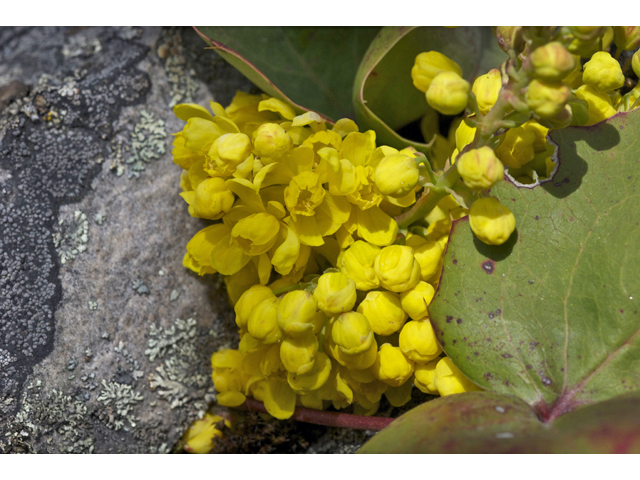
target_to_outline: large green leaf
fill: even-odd
[[[351,107],[351,96],[356,70],[368,46],[379,30],[379,27],[197,27],[196,30],[206,42],[264,92],[291,104],[298,113],[312,110],[336,120],[345,117],[354,117]]]
[[[552,419],[581,405],[603,401],[640,388],[640,177],[640,110],[616,116],[592,127],[568,128],[552,132],[552,138],[559,148],[559,168],[551,180],[532,189],[504,181],[490,192],[514,212],[517,227],[511,238],[502,247],[486,246],[473,237],[466,218],[455,222],[445,257],[441,284],[429,309],[436,332],[447,354],[468,377],[486,389],[516,395],[534,407],[542,418]]]
[[[498,68],[507,57],[499,47],[495,38],[488,27],[460,27],[452,30],[442,27],[384,27],[368,48],[357,73],[353,93],[353,102],[358,122],[362,130],[375,129],[379,143],[401,148],[411,145],[420,151],[426,151],[426,144],[410,141],[397,134],[396,130],[422,117],[428,108],[425,95],[413,86],[411,72],[415,58],[419,53],[434,50],[444,54],[458,63],[462,69],[464,77],[472,81],[477,76],[485,73],[492,68]]]
[[[504,395],[491,392],[473,392],[443,397],[423,404],[400,417],[379,433],[363,446],[359,453],[640,453],[640,395],[635,393],[583,408],[565,415],[550,423],[541,422],[534,411],[522,400],[512,395]]]

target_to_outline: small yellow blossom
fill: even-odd
[[[374,261],[374,269],[383,287],[393,292],[402,292],[411,288],[417,284],[420,280],[421,269],[419,264],[415,258],[413,248],[406,246],[393,245],[384,248],[378,253]]]
[[[336,315],[350,311],[356,303],[356,289],[354,281],[341,272],[330,272],[324,274],[318,278],[317,286],[313,293],[313,297],[316,302],[319,309],[329,316]]]
[[[467,186],[473,190],[485,190],[490,188],[495,184],[504,178],[504,167],[491,148],[487,146],[465,152],[456,162],[458,171],[464,182]]]
[[[500,245],[507,241],[515,229],[515,218],[508,208],[503,205],[499,200],[494,197],[486,197],[477,200],[473,203],[470,210],[469,219],[470,225],[473,232],[483,243],[491,245]]]
[[[390,386],[397,387],[405,383],[412,376],[415,366],[415,362],[407,358],[402,352],[399,347],[395,347],[387,343],[380,346],[376,360],[371,368],[376,378]]]
[[[440,355],[442,350],[437,340],[428,317],[420,320],[415,320],[407,322],[400,333],[399,340],[399,347],[406,357],[412,360],[418,364],[426,364]]]
[[[482,389],[467,378],[453,363],[450,358],[446,357],[440,360],[437,365],[435,371],[436,375],[435,382],[435,386],[441,396],[446,396],[471,391],[477,391]]]
[[[583,75],[582,79],[584,83],[593,87],[601,92],[606,92],[623,87],[625,78],[618,61],[611,57],[610,53],[604,52],[597,52],[592,56],[590,61],[585,64],[583,68]]]
[[[444,71],[455,72],[459,75],[462,75],[462,70],[458,64],[441,53],[434,51],[420,53],[416,58],[411,73],[414,86],[419,90],[426,93],[431,83],[437,74]]]
[[[210,453],[214,447],[215,438],[223,438],[223,433],[218,427],[221,423],[227,428],[231,428],[231,422],[218,415],[214,415],[207,412],[203,418],[194,422],[185,433],[182,438],[183,446],[184,450],[188,453],[203,454]]]
[[[364,291],[371,290],[380,286],[379,280],[375,273],[374,266],[374,259],[381,249],[364,241],[359,240],[353,243],[348,249],[341,252],[338,258],[337,265],[341,272],[353,280],[357,290]]]
[[[283,296],[279,302],[277,315],[279,328],[287,335],[291,337],[297,337],[304,336],[309,333],[317,334],[321,330],[325,317],[323,313],[318,310],[316,302],[311,293],[301,290],[297,290],[288,293]]]
[[[403,154],[398,153],[386,156],[379,162],[375,170],[374,180],[377,188],[383,195],[387,195],[398,198],[404,196],[416,187],[419,177],[419,171],[415,159]]]
[[[340,349],[344,353],[348,355],[356,355],[365,352],[371,347],[373,340],[373,332],[369,321],[365,315],[357,312],[347,312],[336,317],[332,324],[331,331],[331,339]]]
[[[433,286],[424,281],[420,281],[412,288],[405,291],[400,294],[400,300],[402,308],[413,320],[418,320],[428,316],[427,307],[431,302],[435,293]]]
[[[399,296],[393,292],[381,291],[370,291],[358,306],[357,311],[365,316],[369,322],[374,333],[385,336],[390,335],[400,330],[407,319],[407,314],[403,309]]]
[[[481,114],[486,115],[496,102],[498,99],[500,91],[502,87],[502,83],[500,71],[496,69],[492,69],[487,74],[477,77],[473,84],[472,90],[476,98]]]
[[[312,370],[315,356],[318,351],[318,339],[312,332],[295,338],[285,337],[280,346],[280,358],[285,369],[289,372],[296,374],[306,374]]]
[[[530,60],[533,67],[535,76],[546,81],[557,81],[561,80],[574,71],[577,63],[575,57],[559,42],[551,42],[535,49],[530,56]]]
[[[471,88],[470,84],[458,74],[454,72],[440,72],[432,81],[426,94],[427,101],[429,105],[440,113],[447,115],[456,115],[462,112],[467,107],[469,93]]]

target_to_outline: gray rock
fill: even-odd
[[[228,103],[237,89],[252,89],[249,83],[204,46],[190,29],[128,28],[1,28],[0,33],[0,452],[119,452],[142,453],[171,451],[189,423],[202,414],[214,397],[209,365],[211,352],[238,341],[223,285],[217,278],[198,278],[181,266],[187,240],[206,224],[188,216],[186,205],[179,196],[179,168],[171,162],[171,135],[183,126],[172,114],[170,106],[184,101]]]

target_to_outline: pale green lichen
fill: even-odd
[[[154,120],[154,114],[145,110],[140,111],[141,119],[135,126],[131,136],[131,142],[132,156],[128,158],[125,162],[129,167],[128,178],[136,177],[140,177],[140,172],[145,170],[145,164],[149,163],[152,159],[159,159],[166,151],[166,141],[167,135],[165,127],[165,122],[161,119]]]
[[[162,35],[164,38],[157,50],[159,56],[164,59],[166,58],[165,67],[168,82],[170,86],[170,96],[169,107],[172,107],[179,103],[191,103],[198,92],[198,85],[194,79],[196,74],[193,68],[188,67],[187,53],[184,48],[181,33],[177,28],[168,28],[163,31]]]
[[[149,288],[145,285],[143,281],[139,279],[137,279],[132,281],[132,287],[139,295],[148,294],[150,293]]]
[[[60,258],[61,264],[65,264],[87,249],[88,235],[88,221],[86,216],[83,212],[76,210],[71,220],[67,221],[62,218],[58,221],[57,229],[53,234],[53,242]]]
[[[138,420],[132,413],[134,406],[145,398],[138,392],[134,391],[132,386],[116,382],[107,382],[103,379],[101,382],[103,388],[96,400],[106,405],[114,407],[117,415],[112,424],[112,428],[117,431],[125,427],[125,421],[127,421],[131,427],[135,428]]]

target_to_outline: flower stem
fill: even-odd
[[[306,408],[297,406],[291,418],[297,421],[325,426],[378,431],[389,425],[395,418],[356,415],[337,412],[331,412]],[[244,410],[268,413],[263,403],[251,398],[247,398],[244,404],[235,408]]]

